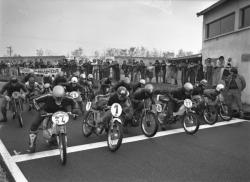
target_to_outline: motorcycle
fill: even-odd
[[[40,94],[41,96],[41,91],[37,89],[36,88],[33,92],[28,95],[27,94],[28,103],[29,107],[28,105],[29,109],[27,110],[32,111],[30,110],[35,109],[33,102],[33,99],[37,98]]]
[[[216,99],[217,104],[216,108],[217,108],[219,115],[222,119],[222,120],[226,121],[230,121],[231,120],[233,116],[231,107],[224,102],[224,98],[222,94],[219,94]]]
[[[157,95],[157,99],[156,97],[157,102],[155,106],[155,109],[157,114],[157,118],[163,130],[168,125],[173,124],[180,120],[182,121],[182,126],[187,134],[194,134],[198,131],[200,124],[197,115],[193,109],[194,106],[192,101],[189,99],[185,99],[182,104],[178,111],[173,113],[173,119],[169,119],[168,112],[168,102],[170,102],[170,98],[163,95]]]
[[[97,134],[95,135],[100,135],[105,131],[108,135],[107,139],[108,147],[110,151],[114,152],[119,149],[121,145],[123,137],[123,130],[122,121],[120,117],[122,113],[122,108],[120,104],[116,103],[115,103],[110,107],[105,106],[105,105],[98,107],[97,106],[92,104],[92,102],[87,102],[86,107],[86,112],[87,112],[83,120],[82,125],[82,130],[84,137],[88,137],[93,133]],[[107,123],[103,123],[102,118],[103,115],[110,110],[112,115],[112,116],[111,120]]]
[[[136,127],[140,125],[140,127],[142,131],[143,134],[148,137],[152,137],[157,133],[158,129],[158,125],[157,118],[155,114],[152,110],[150,106],[151,106],[151,103],[147,102],[149,101],[147,98],[146,100],[142,100],[143,106],[143,108],[140,113],[136,110],[134,110],[133,117],[131,123],[130,123],[132,127]]]
[[[47,113],[42,115],[42,117],[45,117],[43,121],[42,128],[43,132],[43,136],[46,140],[50,140],[52,136],[56,137],[56,139],[59,151],[60,151],[60,160],[62,165],[65,165],[67,160],[67,139],[66,124],[67,124],[69,120],[69,116],[71,116],[75,117],[77,115],[70,112],[57,111],[59,112],[51,113]]]
[[[192,97],[192,98],[196,104],[195,103],[196,107],[194,107],[195,112],[200,116],[202,117],[205,122],[206,123],[210,125],[211,125],[215,124],[218,120],[218,113],[216,107],[216,102],[213,101],[209,98],[205,96],[196,95]]]
[[[24,124],[23,123],[22,113],[23,111],[23,105],[22,94],[19,92],[16,91],[12,93],[11,100],[12,110],[13,114],[13,118],[14,120],[16,116],[17,116],[20,128],[21,126],[22,128]]]

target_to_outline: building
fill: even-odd
[[[225,62],[228,58],[232,58],[232,65],[238,67],[239,73],[243,75],[246,80],[247,86],[242,95],[242,101],[248,104],[250,104],[250,43],[250,0],[219,0],[219,1],[202,11],[196,14],[199,16],[203,16],[203,32],[202,53],[203,61],[209,58],[217,58],[220,56],[225,56]]]

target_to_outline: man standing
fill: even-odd
[[[237,68],[232,68],[231,71],[231,75],[229,75],[225,81],[226,83],[226,88],[228,91],[227,95],[228,97],[229,105],[233,105],[232,100],[235,99],[238,108],[239,110],[240,116],[242,119],[244,115],[243,113],[243,109],[241,99],[241,92],[245,89],[246,85],[245,78],[242,76],[238,74],[238,72]]]
[[[164,59],[163,59],[161,63],[161,67],[163,80],[163,83],[166,83],[166,63]]]
[[[156,60],[154,64],[155,68],[155,71],[156,83],[158,83],[159,74],[161,69],[161,64],[160,66],[159,60]]]

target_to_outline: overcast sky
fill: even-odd
[[[37,54],[35,50],[40,48],[50,50],[56,55],[66,55],[78,47],[82,47],[86,55],[93,55],[94,50],[102,50],[113,47],[118,48],[128,48],[132,46],[143,46],[150,49],[155,48],[167,51],[176,51],[182,49],[196,53],[201,50],[202,40],[202,17],[197,18],[196,13],[216,2],[218,0],[0,0],[0,56],[6,55],[6,46],[12,46],[14,52],[23,56],[29,56]]]

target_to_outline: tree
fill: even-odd
[[[43,56],[44,52],[43,49],[39,48],[41,49],[37,49],[36,51],[36,55],[39,56]]]
[[[182,57],[186,56],[186,54],[184,50],[182,49],[180,49],[177,54],[176,57]]]
[[[71,55],[76,58],[81,58],[83,55],[83,50],[80,46],[79,48],[71,52]]]
[[[97,49],[94,53],[94,57],[97,58],[101,57],[100,56],[99,50],[98,52]]]
[[[176,53],[172,52],[166,51],[168,52],[163,52],[163,57],[168,58],[174,58],[175,54]]]

